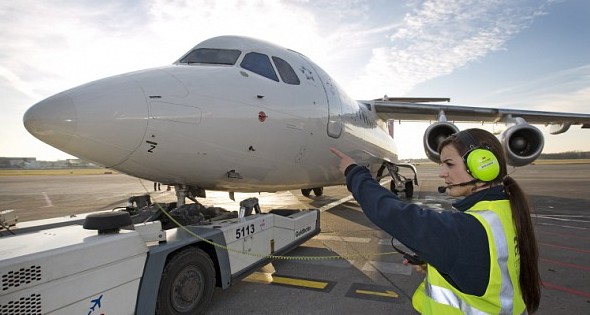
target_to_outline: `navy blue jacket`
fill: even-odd
[[[401,201],[397,196],[377,182],[366,168],[358,165],[351,165],[345,170],[347,186],[368,218],[379,227],[416,253],[420,258],[433,266],[453,285],[462,292],[478,296],[483,295],[488,284],[490,264],[489,259],[489,249],[485,229],[477,219],[471,215],[462,213],[481,200],[499,200],[508,199],[501,186],[497,186],[477,192],[453,204],[458,211],[445,211],[439,212]]]

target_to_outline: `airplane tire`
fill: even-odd
[[[396,187],[395,182],[396,181],[392,180],[390,182],[390,190],[392,193],[397,195],[398,191],[399,192]]]
[[[405,184],[405,194],[406,198],[412,198],[413,196],[414,189],[412,181],[406,181]]]
[[[316,196],[318,196],[318,197],[323,195],[323,187],[319,187],[317,188],[313,188],[313,191]]]
[[[200,314],[205,312],[212,298],[215,285],[215,269],[212,260],[205,252],[197,248],[191,247],[182,250],[173,256],[166,265],[162,274],[158,296],[157,307],[156,314],[170,314],[177,315]]]
[[[301,192],[303,196],[308,197],[310,196],[312,189],[301,189]]]

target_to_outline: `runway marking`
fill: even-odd
[[[307,264],[319,266],[324,266],[338,268],[351,268],[351,264],[352,263],[347,260],[319,260],[313,259],[315,260],[302,260],[298,262],[302,264]]]
[[[259,272],[255,272],[250,275],[244,279],[244,281],[256,283],[268,284],[281,285],[281,286],[294,287],[324,292],[329,292],[334,286],[336,282],[326,281],[322,281],[310,279],[291,277],[287,277],[269,273]]]
[[[49,197],[46,192],[42,192],[43,195],[47,205],[43,207],[53,207],[53,205]]]
[[[538,225],[553,226],[561,227],[571,229],[583,230],[587,230],[587,228],[582,227],[570,226],[566,225],[562,225],[546,223],[534,223]]]
[[[556,236],[570,238],[576,238],[585,240],[589,237],[585,236],[583,236],[572,234],[566,234],[553,232],[545,231],[536,231],[536,233],[541,234],[555,235]]]
[[[413,268],[408,265],[404,265],[401,263],[395,263],[379,261],[367,261],[362,268],[363,271],[368,271],[373,272],[378,270],[383,273],[410,276],[412,273]]]
[[[329,235],[320,234],[315,236],[314,239],[319,240],[340,241],[350,242],[357,243],[368,243],[372,240],[369,238],[349,237],[345,237]]]
[[[399,295],[393,291],[387,290],[384,292],[378,292],[366,290],[358,290],[358,288],[355,292],[359,294],[369,294],[373,295],[386,297],[397,298],[399,297]]]
[[[543,281],[542,283],[545,288],[553,290],[556,290],[583,297],[590,298],[590,293],[581,291],[566,287],[564,287],[550,283]]]
[[[355,198],[351,195],[346,197],[328,204],[323,206],[319,208],[319,211],[322,212],[328,210],[341,204],[349,201]]]
[[[559,245],[544,243],[539,242],[538,244],[541,245],[560,248],[563,249],[565,249],[578,252],[586,253],[590,253],[590,250],[580,249],[569,247]]]
[[[353,283],[349,289],[345,296],[347,297],[358,298],[368,300],[378,301],[392,303],[402,303],[399,298],[399,294],[397,293],[390,287],[361,283]]]
[[[557,261],[544,258],[539,258],[540,261],[552,264],[555,264],[560,266],[567,267],[575,269],[578,269],[586,271],[590,271],[590,267],[583,266],[574,264],[559,262],[561,261]]]
[[[530,216],[532,216],[538,218],[544,219],[561,221],[574,222],[590,223],[590,221],[588,220],[582,220],[563,218],[558,217],[561,216],[567,216],[565,215],[538,215],[534,214]],[[584,216],[569,216],[572,217],[580,217],[584,218]]]

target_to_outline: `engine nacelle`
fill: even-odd
[[[537,159],[541,155],[544,145],[544,137],[541,131],[536,127],[523,122],[510,127],[501,134],[501,142],[505,151],[508,164],[512,166],[523,166],[531,163]]]
[[[436,163],[440,163],[440,155],[438,152],[438,145],[445,139],[449,136],[460,131],[457,126],[449,122],[445,121],[441,121],[431,124],[426,130],[423,139],[424,149],[427,156],[430,160]]]

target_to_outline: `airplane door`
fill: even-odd
[[[342,103],[339,96],[339,90],[334,80],[319,67],[314,64],[310,61],[306,60],[310,68],[309,70],[304,67],[299,70],[304,73],[308,80],[313,80],[314,72],[316,73],[323,88],[327,99],[328,109],[328,117],[327,132],[330,137],[336,138],[340,137],[342,130]]]

